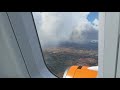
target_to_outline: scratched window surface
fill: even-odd
[[[41,45],[42,50],[44,59],[47,66],[50,71],[55,75],[59,77],[63,77],[63,75],[66,69],[71,66],[73,65],[88,66],[98,66],[98,30],[99,32],[98,24],[99,26],[98,12],[33,12],[33,14],[35,22],[37,29],[37,31]]]

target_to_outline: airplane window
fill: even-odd
[[[62,78],[64,73],[68,67],[75,65],[82,66],[98,66],[98,25],[99,23],[98,12],[33,12],[33,15],[37,30],[37,31],[41,45],[42,50],[44,59],[47,66],[50,71],[55,75],[61,78]]]

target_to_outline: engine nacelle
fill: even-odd
[[[97,78],[98,72],[98,66],[94,66],[90,67],[86,66],[72,66],[66,70],[64,74],[63,78]]]

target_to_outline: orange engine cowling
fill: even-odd
[[[95,70],[87,69],[90,67],[86,66],[71,66],[69,69],[68,68],[64,74],[63,78],[96,78],[98,73],[99,72]]]

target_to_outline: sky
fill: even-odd
[[[88,15],[87,19],[91,22],[92,22],[96,19],[98,19],[98,12],[92,12]]]
[[[42,46],[51,45],[57,45],[61,42],[66,41],[80,43],[84,43],[89,42],[93,40],[98,40],[98,24],[99,26],[98,12],[40,12],[34,12],[33,14],[35,21],[39,37],[40,37],[41,44]]]

